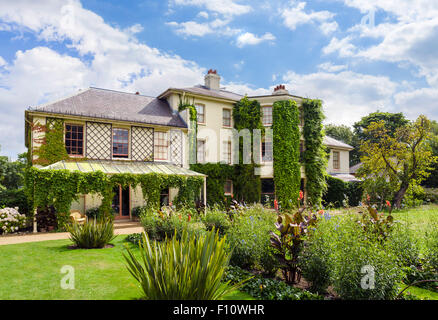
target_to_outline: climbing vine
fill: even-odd
[[[183,100],[180,94],[180,99],[178,109],[179,112],[186,110],[189,110],[190,127],[191,129],[189,132],[189,163],[193,164],[197,163],[197,134],[198,130],[197,121],[197,111],[194,105],[194,98],[192,102],[187,97]]]
[[[229,202],[229,197],[224,196],[224,185],[226,180],[233,180],[233,186],[236,182],[235,170],[233,166],[227,164],[217,163],[207,163],[203,164],[199,163],[197,164],[192,164],[190,167],[191,170],[205,174],[207,177],[206,185],[207,191],[207,204],[211,206],[217,204],[222,206],[226,206]]]
[[[273,164],[276,195],[280,205],[284,208],[291,208],[298,204],[297,200],[299,196],[301,178],[300,163],[300,152],[299,147],[300,143],[299,118],[299,111],[296,102],[291,100],[278,101],[273,104],[273,123],[272,127],[273,131],[273,156],[274,160]]]
[[[99,211],[106,215],[110,215],[113,196],[113,188],[119,185],[123,187],[129,186],[134,187],[140,185],[142,189],[144,198],[151,207],[159,207],[160,192],[163,188],[170,187],[179,188],[179,192],[175,202],[176,206],[189,205],[193,205],[203,183],[203,177],[194,176],[171,175],[154,173],[146,174],[136,174],[124,173],[111,175],[107,175],[101,171],[89,172],[39,169],[32,167],[26,171],[25,182],[26,192],[34,208],[43,207],[47,207],[53,205],[57,214],[58,229],[64,230],[68,221],[71,204],[82,194],[94,194],[102,197],[102,203]]]
[[[310,205],[315,206],[319,206],[321,202],[322,196],[327,187],[326,186],[326,176],[327,158],[324,144],[323,143],[324,134],[323,129],[323,121],[324,117],[321,100],[304,99],[302,105],[304,121],[303,134],[305,141],[304,163],[306,175],[306,183],[307,199]]]
[[[251,158],[251,164],[244,164],[243,157],[248,155],[244,155],[243,144],[243,137],[239,137],[239,163],[234,165],[234,177],[233,182],[234,192],[234,196],[237,200],[251,203],[260,201],[261,191],[261,184],[260,175],[255,174],[256,167],[259,165],[254,162],[254,154]],[[233,108],[233,116],[234,128],[239,131],[245,129],[249,130],[251,138],[251,147],[250,151],[252,156],[254,140],[254,130],[260,130],[263,135],[264,129],[262,122],[262,116],[260,104],[257,100],[249,100],[247,96],[246,96],[236,103]]]
[[[47,165],[57,162],[61,160],[65,160],[69,158],[65,147],[64,140],[64,121],[61,119],[47,118],[47,122],[46,125],[36,124],[31,124],[31,130],[36,133],[45,132],[44,136],[41,138],[35,138],[33,142],[41,144],[39,147],[34,148],[33,153],[38,156],[38,159],[32,161],[34,164]]]

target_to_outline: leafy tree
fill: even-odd
[[[26,153],[18,155],[18,161],[9,161],[9,158],[6,156],[0,156],[0,190],[9,189],[17,189],[23,186],[24,178],[24,171],[27,162],[26,157]]]
[[[437,161],[437,157],[433,157],[430,145],[427,143],[430,136],[430,131],[431,121],[421,114],[415,122],[409,122],[404,125],[398,127],[393,132],[393,126],[388,126],[384,120],[380,120],[376,122],[372,122],[364,129],[363,135],[367,138],[361,143],[360,151],[364,154],[361,158],[363,165],[357,174],[366,179],[375,179],[382,176],[389,184],[393,191],[393,195],[392,199],[394,207],[400,208],[403,198],[411,184],[417,184],[424,180],[429,174],[432,164]]]
[[[355,133],[349,126],[343,125],[328,124],[324,128],[326,135],[327,135],[341,141],[354,147],[354,149],[350,151],[350,167],[360,162],[360,152],[359,154],[360,141]]]
[[[371,124],[376,122],[383,121],[386,129],[388,130],[388,135],[393,137],[397,129],[403,127],[409,123],[409,120],[404,117],[403,113],[390,113],[377,111],[368,115],[364,117],[353,125],[354,129],[354,134],[356,135],[358,140],[366,141],[376,137],[371,133],[367,130]]]
[[[432,152],[434,156],[438,156],[438,122],[434,120],[432,121],[431,122],[431,136],[428,141],[429,144],[432,150]],[[431,172],[430,176],[424,181],[422,185],[426,187],[433,188],[438,188],[438,163],[434,163],[436,164],[433,164],[433,169]]]

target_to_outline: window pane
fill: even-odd
[[[128,158],[129,152],[128,150],[129,146],[129,133],[128,129],[113,128],[113,157],[120,158]]]
[[[78,125],[66,124],[65,127],[65,142],[66,150],[69,155],[82,155],[83,153],[83,134],[81,133],[77,133],[83,131],[83,127],[82,125]]]

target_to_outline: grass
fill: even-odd
[[[78,249],[72,250],[67,248],[72,244],[70,240],[58,240],[0,246],[0,273],[1,277],[0,284],[0,300],[109,300],[126,300],[141,299],[142,293],[137,283],[127,270],[122,255],[124,248],[124,236],[119,236],[111,242],[115,247],[103,249]],[[61,267],[68,264],[74,268],[75,276],[75,290],[61,289],[61,279],[67,274],[61,274]],[[243,300],[252,299],[252,297],[239,291],[234,291],[224,299],[229,300]]]
[[[414,287],[409,287],[403,294],[405,293],[414,295],[422,300],[438,300],[438,293],[425,289],[413,286]]]

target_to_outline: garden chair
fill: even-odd
[[[70,213],[70,217],[73,223],[74,222],[82,225],[83,224],[86,222],[87,218],[86,216],[80,213],[80,211],[76,210],[72,210]]]

